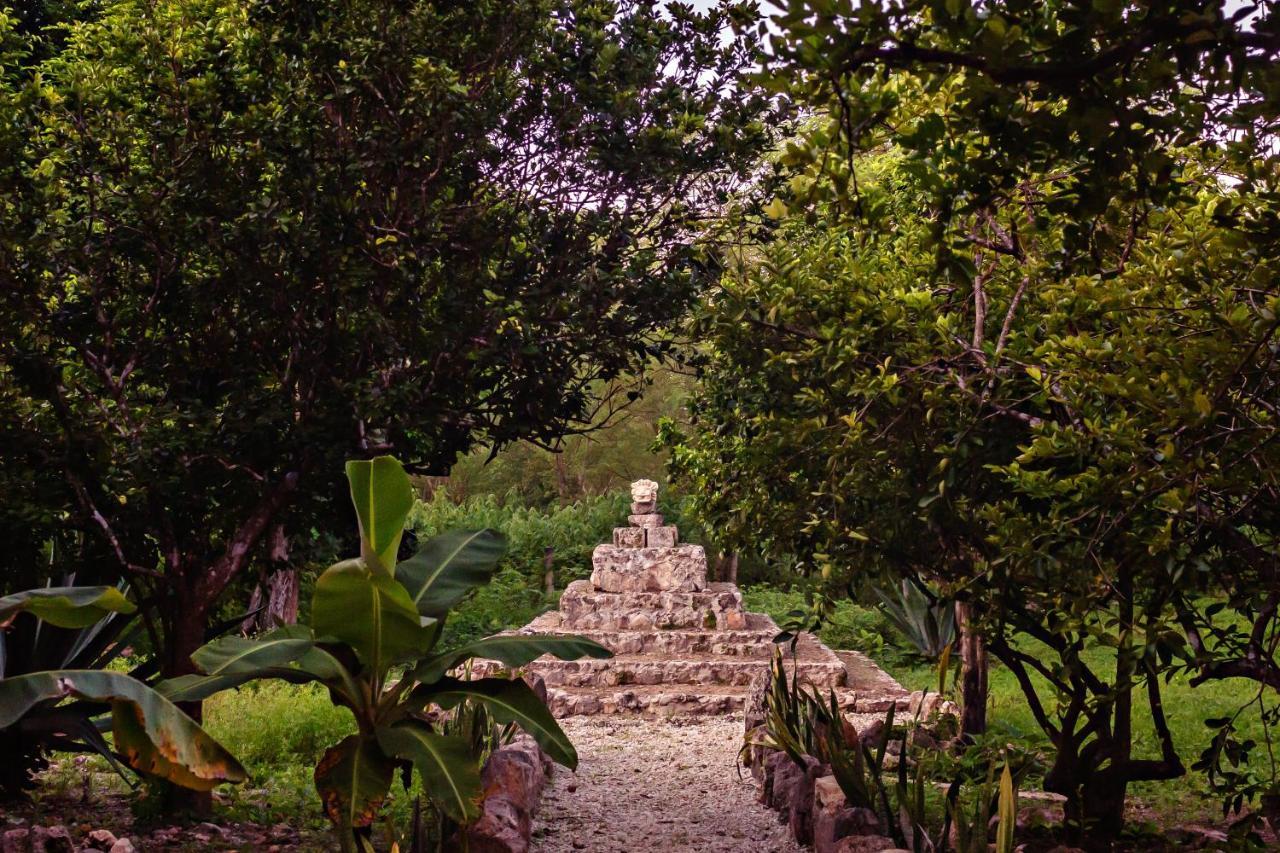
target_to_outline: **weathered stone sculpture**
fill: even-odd
[[[741,594],[734,584],[708,582],[705,549],[695,544],[680,544],[676,526],[667,526],[658,511],[658,483],[643,479],[632,484],[630,526],[615,528],[611,544],[601,544],[593,551],[591,580],[572,582],[562,594],[559,611],[538,617],[520,632],[582,634],[614,651],[614,659],[563,661],[543,657],[527,668],[543,678],[555,714],[632,713],[659,715],[732,712],[744,706],[752,680],[767,672],[779,628],[768,616],[744,611]],[[802,635],[790,666],[819,687],[839,689],[845,701],[856,702],[856,691],[849,690],[845,662],[810,635]],[[476,670],[480,675],[497,667],[483,663]],[[862,658],[858,665],[864,669],[869,662]],[[886,684],[876,687],[883,695]]]

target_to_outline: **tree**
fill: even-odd
[[[773,366],[777,388],[709,392],[707,423],[680,464],[710,485],[739,462],[739,495],[708,507],[749,517],[755,501],[795,502],[813,512],[794,526],[817,534],[806,549],[816,557],[868,549],[914,576],[932,546],[943,558],[953,593],[982,605],[977,616],[995,655],[1014,670],[1059,754],[1047,784],[1068,795],[1070,816],[1102,840],[1119,831],[1127,782],[1184,772],[1162,719],[1157,673],[1186,666],[1199,678],[1244,677],[1275,684],[1278,589],[1271,438],[1275,427],[1277,175],[1275,152],[1280,34],[1274,5],[1206,3],[979,3],[910,0],[888,6],[791,2],[779,13],[764,84],[796,95],[819,116],[784,154],[794,193],[775,202],[774,213],[799,210],[835,229],[834,247],[855,257],[841,278],[851,295],[815,288],[817,305],[796,298],[815,282],[802,269],[840,263],[807,257],[766,269],[735,309],[766,321],[750,356],[726,341],[715,387],[735,358]],[[908,223],[862,155],[891,142],[928,222]],[[918,248],[934,257],[927,276],[895,270],[893,231],[906,227],[927,231]],[[1132,754],[1132,699],[1145,690],[1161,750],[1156,760]],[[819,486],[800,475],[780,482],[763,473],[786,451],[831,468]],[[1094,643],[1117,650],[1115,677],[1088,671],[1079,652]],[[1039,706],[1033,680],[1049,682],[1064,712]],[[804,445],[782,431],[787,425],[819,434]],[[1029,656],[1010,632],[1045,643]],[[1197,595],[1210,590],[1225,600],[1205,609]]]
[[[750,39],[721,40],[727,19],[751,14],[730,4],[701,15],[678,5],[665,14],[646,1],[607,5],[578,1],[241,4],[214,0],[115,0],[69,30],[63,46],[34,70],[13,19],[3,19],[3,219],[0,228],[0,395],[5,481],[39,475],[0,515],[28,553],[54,535],[81,542],[81,584],[127,578],[136,587],[167,676],[189,673],[210,612],[228,585],[285,533],[300,538],[330,523],[341,504],[340,460],[394,451],[413,473],[438,473],[477,441],[549,440],[593,421],[593,389],[666,350],[662,330],[705,278],[709,255],[692,230],[750,168],[768,136],[769,101],[725,86],[755,55]]]
[[[1225,636],[1252,622],[1272,662],[1277,638],[1268,604],[1276,595],[1276,389],[1280,376],[1273,333],[1280,302],[1275,259],[1258,258],[1236,227],[1215,221],[1216,212],[1241,200],[1206,174],[1197,202],[1147,214],[1129,242],[1120,241],[1100,260],[1117,266],[1113,275],[1055,275],[1042,259],[1016,257],[979,267],[973,281],[937,269],[923,239],[931,227],[909,182],[894,181],[882,155],[879,168],[861,167],[865,190],[893,228],[861,242],[839,228],[790,223],[742,275],[728,275],[697,321],[706,349],[691,435],[673,434],[673,477],[699,496],[702,514],[745,544],[769,530],[764,545],[840,579],[898,575],[972,605],[976,629],[1017,681],[1056,752],[1044,784],[1068,798],[1067,814],[1076,831],[1103,842],[1120,831],[1128,782],[1174,778],[1186,770],[1164,716],[1160,682],[1185,671],[1202,680],[1241,657]],[[1011,222],[992,218],[983,234],[1036,234],[1042,252],[1057,220],[1039,230],[1019,212]],[[1157,757],[1135,753],[1135,703],[1145,704]],[[1187,624],[1216,626],[1217,642],[1199,641]],[[1106,668],[1089,661],[1104,649],[1112,659]]]

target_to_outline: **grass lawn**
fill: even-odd
[[[1203,773],[1189,769],[1211,740],[1212,733],[1203,720],[1232,715],[1238,707],[1259,695],[1257,685],[1243,680],[1230,680],[1191,687],[1184,677],[1165,685],[1162,692],[1167,720],[1187,773],[1176,781],[1136,783],[1130,786],[1130,803],[1136,821],[1149,820],[1165,826],[1195,823],[1214,825],[1223,822],[1220,800],[1210,792]],[[909,690],[937,689],[937,669],[921,663],[904,663],[903,640],[876,612],[844,600],[837,605],[836,624],[819,632],[822,639],[832,647],[857,649],[869,655]],[[993,661],[989,677],[989,724],[1011,740],[1049,754],[1049,744],[1035,720],[1012,673]],[[745,589],[744,598],[749,609],[765,611],[778,620],[790,610],[803,606],[803,594],[764,588]],[[1134,699],[1135,758],[1159,758],[1159,747],[1143,692]],[[1242,714],[1237,723],[1240,734],[1259,741],[1253,761],[1268,762],[1263,730],[1256,705]],[[1087,662],[1102,674],[1108,672],[1108,656],[1105,649],[1095,649],[1086,654]],[[1037,679],[1037,690],[1045,707],[1052,707],[1053,695],[1047,684]],[[1265,697],[1272,706],[1277,698],[1272,691]],[[867,636],[874,631],[881,636]]]
[[[1213,732],[1204,725],[1205,719],[1232,715],[1240,705],[1257,696],[1258,686],[1238,679],[1192,687],[1180,677],[1162,688],[1167,721],[1187,772],[1182,778],[1163,782],[1143,782],[1130,785],[1130,806],[1138,820],[1149,819],[1163,825],[1198,823],[1213,825],[1222,822],[1221,800],[1209,791],[1204,774],[1189,768],[1209,742]],[[1048,754],[1048,741],[1039,728],[1011,671],[993,662],[989,675],[989,724],[1012,741],[1041,747]],[[1134,697],[1135,758],[1159,758],[1159,749],[1144,691]],[[909,690],[937,689],[937,670],[927,666],[904,667],[891,664],[883,666]],[[1242,714],[1237,724],[1241,732],[1262,742],[1264,735],[1256,706]],[[1101,672],[1106,672],[1107,656],[1102,649],[1085,656]],[[1053,701],[1052,691],[1042,683],[1037,685],[1039,695],[1046,706]],[[1255,752],[1254,761],[1266,761],[1265,746]]]

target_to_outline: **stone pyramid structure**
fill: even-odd
[[[591,579],[571,583],[563,593],[559,610],[543,614],[518,632],[576,634],[597,641],[615,653],[613,659],[564,661],[544,656],[526,668],[544,680],[554,715],[621,714],[652,716],[729,713],[746,705],[753,681],[767,673],[779,628],[768,615],[745,612],[741,594],[735,584],[708,582],[706,554],[700,545],[680,543],[677,528],[666,524],[657,510],[657,484],[643,479],[633,484],[629,526],[614,529],[613,542],[594,549]],[[906,690],[857,652],[837,654],[806,633],[800,637],[792,665],[801,677],[822,688],[836,688],[842,705],[853,711],[860,702],[868,710],[882,710],[906,697]],[[497,663],[477,662],[480,674],[497,668]]]

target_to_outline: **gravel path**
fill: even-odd
[[[663,721],[604,717],[573,717],[560,721],[579,751],[580,764],[575,774],[558,767],[551,786],[545,791],[534,826],[533,853],[566,853],[583,850],[593,853],[634,853],[692,851],[703,853],[801,853],[775,814],[757,802],[755,782],[744,769],[740,779],[736,763],[744,729],[740,713],[725,717],[676,719]]]

